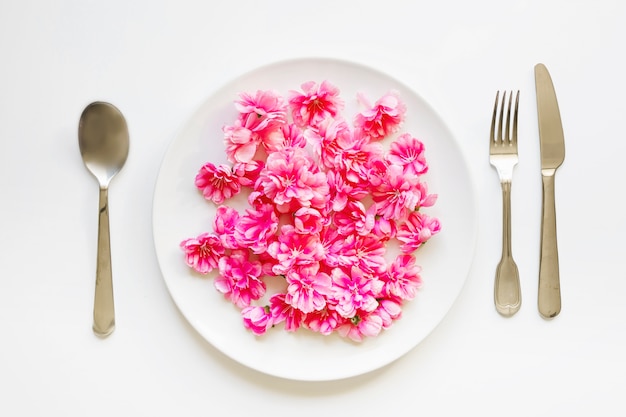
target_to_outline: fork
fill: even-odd
[[[491,125],[490,144],[490,163],[497,171],[502,189],[502,233],[503,237],[502,246],[502,255],[496,271],[494,290],[494,298],[496,309],[501,315],[508,317],[514,315],[521,307],[521,294],[518,269],[512,255],[511,238],[511,189],[513,169],[518,161],[517,131],[519,96],[519,90],[516,95],[512,122],[511,115],[513,92],[508,94],[508,106],[504,107],[507,101],[507,92],[502,93],[502,102],[499,101],[500,95],[499,90],[496,95]]]

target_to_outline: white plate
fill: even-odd
[[[257,69],[234,80],[216,92],[203,104],[170,146],[162,163],[155,188],[153,218],[155,248],[162,273],[173,300],[189,322],[208,342],[234,360],[258,371],[287,379],[316,381],[342,379],[373,371],[396,360],[420,343],[440,322],[453,304],[464,284],[473,257],[477,227],[476,205],[469,170],[455,140],[442,120],[424,100],[395,79],[361,65],[330,59],[299,59],[278,63]],[[284,94],[310,80],[320,82],[326,79],[339,87],[346,106],[343,114],[348,118],[355,114],[357,92],[363,92],[373,101],[390,90],[397,90],[407,107],[406,119],[402,130],[424,141],[430,171],[426,180],[430,191],[439,195],[437,203],[426,212],[439,218],[442,224],[442,231],[417,252],[417,259],[422,268],[423,286],[414,300],[405,303],[403,317],[378,336],[358,344],[334,335],[327,337],[303,330],[288,334],[282,328],[272,329],[262,337],[256,337],[242,326],[239,310],[214,289],[212,278],[199,278],[186,266],[179,244],[183,239],[211,230],[214,208],[198,194],[193,181],[199,168],[206,162],[226,163],[221,126],[233,122],[236,116],[233,102],[241,91],[254,92],[259,89],[274,89]]]

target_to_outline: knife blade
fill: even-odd
[[[565,155],[564,137],[560,113],[555,91],[551,77],[545,65],[540,63],[535,66],[535,78],[541,161],[542,187],[543,191],[542,204],[541,242],[538,296],[538,308],[541,315],[545,318],[551,318],[557,316],[561,310],[561,298],[558,253],[556,222],[556,211],[554,182],[556,170],[563,163]]]

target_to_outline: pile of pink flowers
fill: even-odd
[[[423,143],[408,133],[400,133],[407,108],[397,94],[390,91],[371,105],[361,94],[358,101],[363,109],[350,122],[341,116],[344,105],[339,89],[327,81],[318,83],[310,81],[284,97],[273,91],[258,91],[254,94],[242,93],[235,103],[238,116],[233,123],[223,128],[228,164],[205,163],[199,170],[194,182],[205,198],[218,206],[211,231],[180,242],[187,265],[201,274],[218,271],[214,281],[215,288],[240,309],[245,327],[258,336],[282,322],[286,332],[304,328],[327,335],[336,332],[355,341],[377,335],[401,316],[403,303],[414,298],[421,285],[421,268],[412,254],[440,229],[440,222],[420,209],[434,205],[437,196],[429,193],[422,177],[428,170]],[[224,203],[243,191],[247,191],[249,207],[242,213]],[[273,294],[266,294],[270,280],[280,280],[283,289]],[[391,145],[384,147],[382,140],[391,139]],[[393,241],[396,253],[388,249]]]

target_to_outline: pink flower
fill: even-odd
[[[270,131],[280,125],[286,122],[286,106],[284,102],[284,98],[279,94],[273,91],[265,90],[258,90],[254,96],[248,93],[244,93],[240,94],[240,100],[235,101],[235,107],[240,113],[239,121],[240,119],[243,125],[252,131],[258,133],[262,136],[264,132]]]
[[[346,337],[356,342],[361,342],[364,337],[372,337],[376,336],[382,331],[383,321],[379,314],[371,313],[365,313],[363,314],[359,313],[348,320],[344,320],[342,324],[337,327],[337,331],[342,337]]]
[[[342,170],[344,176],[350,183],[368,185],[372,165],[377,161],[381,160],[383,156],[383,146],[379,143],[369,143],[362,140],[357,140],[347,146],[340,149],[334,161],[337,168]]]
[[[307,144],[303,131],[294,123],[285,123],[280,126],[266,133],[262,139],[262,143],[265,150],[269,153],[278,151],[285,148],[305,148]]]
[[[364,184],[350,184],[339,171],[333,170],[328,170],[327,174],[330,196],[328,209],[339,212],[343,210],[346,206],[349,200],[362,200],[368,193]]]
[[[327,119],[314,129],[307,129],[304,133],[305,138],[312,144],[316,154],[320,159],[324,166],[331,169],[335,169],[335,162],[342,149],[348,149],[353,146],[356,140],[348,124],[343,120]]]
[[[327,274],[319,271],[319,265],[313,265],[309,267],[297,269],[292,269],[287,273],[286,278],[288,286],[285,302],[296,308],[304,313],[308,313],[321,310],[326,307],[326,296],[330,294],[332,282],[331,277]]]
[[[405,219],[409,211],[413,211],[418,205],[420,196],[415,193],[416,179],[407,178],[403,172],[403,168],[397,165],[390,165],[387,170],[386,175],[380,179],[380,183],[377,187],[373,189],[372,196],[377,206],[377,213],[387,219],[393,218],[397,220]]]
[[[324,81],[319,85],[312,80],[301,85],[303,92],[291,91],[288,98],[292,116],[295,123],[301,127],[312,126],[316,126],[327,118],[333,118],[343,109],[343,102],[339,96],[339,89],[327,81]]]
[[[375,226],[376,205],[372,205],[366,209],[363,203],[359,201],[350,201],[342,211],[336,213],[334,217],[334,221],[338,229],[339,233],[346,236],[351,234],[356,233],[362,236],[369,234]]]
[[[317,209],[306,207],[302,207],[294,213],[294,225],[296,233],[305,234],[317,234],[321,231],[323,226],[328,223],[328,222]]]
[[[342,317],[349,318],[353,318],[359,310],[367,312],[374,311],[378,305],[376,298],[379,296],[383,283],[376,279],[363,273],[358,267],[353,266],[350,270],[350,276],[340,268],[336,268],[332,271],[333,289],[332,297],[337,303],[335,309]]]
[[[396,235],[397,239],[403,243],[401,250],[405,253],[409,253],[414,251],[418,248],[435,234],[439,232],[441,227],[438,219],[429,216],[420,212],[412,212],[405,223],[400,226]]]
[[[257,300],[265,294],[266,288],[265,284],[261,279],[262,268],[260,262],[256,261],[250,261],[248,257],[248,251],[244,250],[233,250],[231,255],[220,258],[218,266],[221,275],[217,277],[214,282],[216,289],[237,306],[241,308],[249,306],[252,300]]]
[[[238,222],[235,227],[234,236],[239,246],[249,248],[253,253],[258,254],[265,252],[269,244],[272,240],[278,228],[279,220],[274,210],[273,205],[267,204],[261,204],[254,208],[247,209],[245,214],[240,217]]]
[[[415,185],[414,192],[418,198],[418,201],[416,209],[423,207],[429,207],[434,205],[438,197],[436,194],[428,194],[427,185],[423,182],[419,182]]]
[[[267,252],[278,262],[273,268],[274,273],[280,275],[284,275],[291,269],[296,266],[307,266],[318,262],[324,257],[324,249],[317,235],[298,234],[292,225],[283,225],[277,240],[268,245]]]
[[[230,167],[224,164],[217,166],[209,162],[202,166],[195,178],[195,185],[203,194],[206,199],[211,200],[216,204],[222,204],[225,200],[230,198],[239,193],[241,188],[238,178],[232,172]]]
[[[180,246],[185,254],[185,261],[187,265],[202,274],[206,274],[217,268],[220,257],[224,254],[225,250],[218,236],[210,233],[203,233],[197,237],[187,239],[181,242]]]
[[[226,153],[228,161],[232,163],[246,163],[251,161],[255,155],[260,142],[260,137],[249,129],[242,125],[241,121],[237,120],[233,126],[224,126],[222,130],[224,134],[224,143],[226,147]]]
[[[393,321],[399,319],[402,315],[402,308],[401,303],[393,299],[380,299],[378,308],[372,313],[380,317],[382,321],[382,325],[383,329],[387,329],[391,326]]]
[[[324,335],[330,335],[344,319],[339,316],[335,310],[327,308],[321,310],[308,313],[304,318],[304,325],[311,330]]]
[[[368,109],[358,114],[355,119],[355,126],[365,134],[374,140],[379,140],[397,131],[404,119],[406,107],[396,93],[387,93],[377,101]],[[360,98],[365,101],[363,97]]]
[[[327,267],[327,273],[334,268],[339,266],[339,258],[342,247],[343,238],[338,240],[339,236],[336,228],[332,227],[332,225],[327,225],[320,231],[319,236],[320,242],[323,248],[322,266]]]
[[[406,254],[398,256],[390,266],[386,272],[381,278],[384,283],[382,292],[388,296],[392,297],[396,297],[403,300],[410,300],[414,298],[418,290],[421,286],[422,282],[420,274],[421,270],[420,266],[416,264],[416,259],[411,255]]]
[[[372,234],[378,238],[385,241],[392,239],[396,236],[397,230],[397,225],[395,219],[386,219],[380,216],[375,216],[374,226],[372,230]]]
[[[255,160],[252,160],[248,162],[238,162],[234,164],[232,170],[234,174],[238,177],[239,183],[243,186],[249,187],[253,187],[258,178],[259,174],[264,166],[264,162]]]
[[[276,141],[282,142],[281,126],[286,123],[286,106],[282,97],[273,91],[257,91],[254,96],[247,93],[242,93],[239,100],[235,102],[235,107],[240,113],[238,118],[232,126],[223,126],[224,138],[228,160],[232,163],[246,163],[251,161],[254,157],[260,144],[263,144],[266,149],[272,149]],[[281,136],[276,138],[278,132]]]
[[[256,188],[273,201],[279,211],[283,213],[290,211],[293,207],[293,203],[303,207],[311,207],[324,208],[328,195],[328,185],[325,173],[318,170],[304,150],[297,148],[288,148],[273,153],[268,156],[265,167],[260,173]]]
[[[240,247],[235,238],[235,227],[239,220],[239,214],[235,209],[225,206],[218,206],[213,225],[215,233],[218,235],[223,246],[228,249],[235,249]]]
[[[422,142],[406,133],[399,136],[395,141],[391,143],[391,148],[387,158],[390,164],[402,166],[405,174],[418,176],[424,174],[428,171],[428,167],[424,153],[424,146]]]
[[[273,323],[278,324],[285,321],[285,330],[292,332],[296,331],[301,326],[306,315],[300,310],[295,308],[285,301],[286,294],[281,293],[273,295],[270,299],[270,306]]]
[[[273,322],[269,307],[255,306],[243,307],[242,311],[241,311],[244,325],[247,329],[251,330],[254,334],[259,336],[265,333],[273,324]]]
[[[356,267],[365,272],[372,274],[376,274],[384,272],[387,267],[384,255],[386,251],[384,244],[385,243],[372,234],[363,236],[356,234],[349,234],[345,239],[336,241],[334,244],[339,246],[338,253],[338,260],[340,265],[344,267]]]

